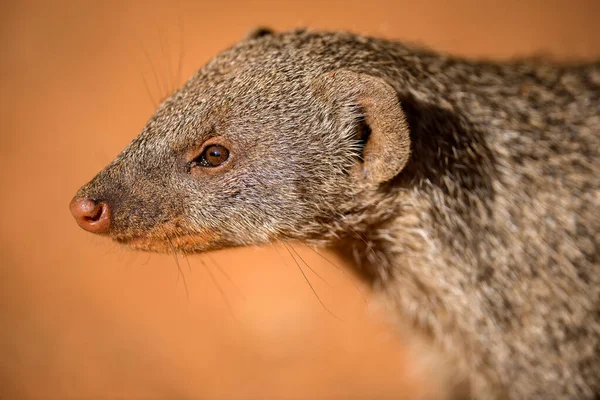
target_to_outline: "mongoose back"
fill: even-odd
[[[358,269],[388,300],[402,321],[408,323],[448,359],[465,384],[461,396],[477,399],[592,399],[600,397],[600,61],[567,65],[537,60],[518,60],[498,63],[463,59],[395,42],[351,34],[301,30],[279,33],[261,30],[213,58],[179,90],[161,104],[142,132],[101,172],[78,191],[70,207],[80,227],[138,249],[162,252],[202,252],[226,247],[268,243],[283,239],[336,248],[353,258]]]

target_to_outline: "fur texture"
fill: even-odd
[[[387,298],[403,321],[409,321],[453,362],[458,375],[468,378],[469,396],[478,399],[593,399],[600,395],[600,158],[600,63],[557,65],[532,60],[497,63],[464,60],[387,41],[350,34],[297,31],[272,34],[262,30],[217,56],[160,106],[141,134],[109,165],[77,193],[77,197],[108,202],[112,215],[110,237],[143,250],[198,252],[227,247],[291,239],[340,248]],[[225,166],[213,169],[192,167],[190,163],[208,139],[225,144],[231,155]]]

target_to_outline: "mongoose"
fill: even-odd
[[[69,207],[82,228],[141,250],[193,253],[228,247],[268,243],[283,239],[336,248],[353,258],[358,269],[386,297],[399,316],[432,343],[465,381],[460,396],[477,399],[595,399],[600,395],[600,62],[561,64],[537,59],[496,62],[463,59],[397,42],[347,33],[300,30],[278,33],[262,29],[212,59],[161,105],[140,134],[105,169],[79,190]]]

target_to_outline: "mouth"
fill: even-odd
[[[169,235],[164,233],[159,236],[149,235],[121,236],[112,238],[117,242],[136,250],[149,251],[163,253],[168,253],[176,251],[181,251],[190,253],[204,251],[214,248],[214,244],[216,237],[214,234],[202,233],[182,234],[176,235],[175,234]]]

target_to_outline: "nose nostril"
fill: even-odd
[[[90,232],[97,233],[106,233],[111,225],[110,216],[110,210],[106,202],[99,202],[88,199],[75,199],[71,200],[70,209],[73,216],[80,227]]]
[[[97,222],[101,218],[104,211],[104,203],[99,203],[95,205],[95,206],[88,215],[86,215],[82,218],[88,221],[93,222]]]

